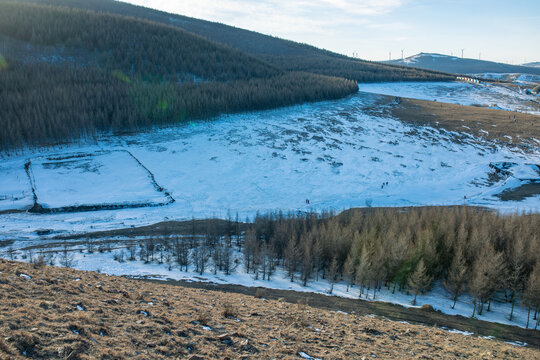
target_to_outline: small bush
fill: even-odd
[[[238,315],[238,311],[236,307],[229,303],[225,303],[223,307],[222,315],[227,318],[236,318]]]
[[[210,322],[212,317],[210,312],[207,310],[202,310],[198,312],[196,321],[197,320],[200,323],[207,326]]]
[[[266,296],[266,289],[262,288],[257,288],[255,295],[255,297],[260,299],[261,298],[265,298]]]
[[[32,262],[33,262],[34,268],[40,268],[47,264],[46,263],[45,257],[44,255],[40,255],[35,258],[34,258]]]

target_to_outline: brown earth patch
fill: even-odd
[[[386,105],[385,112],[390,115],[400,120],[414,125],[427,126],[463,133],[468,133],[477,137],[499,142],[508,145],[518,145],[525,148],[538,147],[538,143],[534,142],[533,138],[540,139],[540,116],[531,114],[492,109],[476,106],[467,106],[437,102],[378,95],[378,105]],[[513,137],[510,140],[507,136]]]

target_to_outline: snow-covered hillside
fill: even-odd
[[[216,284],[236,284],[251,287],[258,287],[316,293],[355,299],[393,303],[408,307],[419,307],[429,304],[435,309],[447,314],[468,317],[472,316],[474,305],[471,296],[464,294],[458,300],[454,308],[452,296],[446,292],[442,284],[437,282],[429,292],[418,295],[416,304],[412,305],[413,295],[404,291],[398,291],[391,286],[382,288],[374,293],[373,289],[363,290],[361,295],[359,286],[348,287],[345,280],[332,284],[321,277],[311,278],[304,287],[298,275],[293,282],[285,269],[278,266],[270,279],[262,279],[262,275],[257,277],[252,273],[247,273],[243,264],[243,255],[235,248],[231,255],[235,259],[231,274],[227,275],[209,261],[206,269],[202,274],[195,271],[194,265],[190,265],[187,271],[180,269],[173,257],[168,263],[165,259],[162,263],[158,254],[154,261],[146,262],[141,259],[129,260],[129,252],[126,248],[126,244],[138,240],[131,238],[117,238],[111,240],[112,250],[98,251],[95,247],[91,254],[88,250],[88,245],[85,240],[70,242],[70,266],[80,270],[95,271],[106,274],[151,279],[209,282]],[[514,309],[512,321],[509,317],[512,303],[506,302],[501,292],[492,301],[490,311],[485,311],[480,315],[476,313],[475,317],[481,320],[523,327],[527,324],[527,309],[518,302]],[[56,242],[45,247],[47,252],[56,252],[50,263],[60,267],[64,249],[61,243]],[[17,260],[29,261],[27,251],[16,251]],[[535,324],[532,315],[529,315],[530,323],[528,328],[534,328]],[[17,248],[25,242],[16,242],[12,247]],[[34,248],[34,256],[38,255],[39,250]],[[0,250],[0,257],[8,257]],[[331,287],[332,293],[328,294]]]
[[[383,62],[390,64],[401,65],[432,70],[458,74],[491,73],[515,73],[540,75],[540,68],[532,66],[526,66],[514,65],[470,58],[464,58],[451,55],[447,55],[434,53],[421,53],[402,59],[388,60]]]
[[[478,205],[510,210],[540,210],[540,198],[534,197],[518,202],[504,202],[494,196],[509,187],[520,186],[510,179],[493,183],[489,178],[491,162],[540,163],[540,150],[527,154],[465,136],[456,141],[454,134],[430,128],[415,128],[377,114],[376,98],[360,93],[345,100],[309,104],[276,110],[225,116],[214,121],[152,131],[119,139],[113,136],[102,137],[98,145],[73,145],[3,157],[0,166],[0,202],[2,210],[28,209],[33,203],[32,193],[24,168],[26,162],[53,156],[68,156],[79,153],[100,153],[104,151],[128,150],[154,175],[156,182],[177,201],[166,206],[55,214],[5,213],[0,216],[0,238],[36,238],[38,230],[49,229],[51,233],[88,231],[150,224],[169,219],[187,219],[214,216],[225,217],[229,209],[233,215],[237,210],[241,218],[269,210],[294,210],[301,211],[371,206],[449,205],[459,204]],[[71,206],[93,197],[102,202],[115,201],[128,203],[134,199],[132,176],[142,176],[132,160],[118,161],[104,167],[105,157],[90,157],[75,165],[80,169],[100,169],[107,172],[95,177],[92,172],[78,172],[86,175],[75,182],[69,179],[76,174],[58,172],[62,169],[33,172],[33,180],[37,189],[45,185],[55,187],[54,198],[61,200],[63,206]],[[148,175],[137,198],[150,201],[161,201],[161,197],[149,184],[152,180]],[[413,83],[407,86],[421,94],[421,88]],[[464,84],[450,84],[449,88],[458,90]],[[391,87],[384,85],[371,85],[383,90]],[[424,92],[429,93],[432,85],[425,85]],[[38,191],[38,197],[49,196]]]
[[[411,82],[397,82],[395,83],[379,83],[359,84],[360,91],[425,100],[435,101],[465,105],[476,105],[512,111],[516,111],[533,114],[540,115],[540,98],[534,95],[530,95],[502,86],[487,84],[486,83],[476,84],[456,82],[435,82],[431,83]]]

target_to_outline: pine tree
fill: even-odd
[[[291,282],[294,282],[294,278],[296,270],[297,270],[298,262],[299,249],[296,243],[296,236],[291,233],[288,238],[288,242],[285,251],[285,261],[288,274]]]
[[[338,263],[336,258],[334,257],[331,262],[330,265],[328,272],[328,280],[330,283],[330,288],[328,292],[330,294],[334,293],[333,292],[335,282],[336,284],[338,273]]]
[[[528,279],[524,294],[524,301],[528,308],[526,328],[529,328],[529,323],[531,308],[536,309],[540,308],[540,262],[537,262],[530,275]],[[535,330],[539,324],[540,316],[536,316]]]
[[[507,260],[508,268],[508,272],[505,283],[510,292],[511,309],[509,319],[512,322],[514,310],[518,295],[523,289],[525,285],[525,276],[527,261],[527,256],[526,245],[524,239],[520,237],[516,237],[511,240],[513,246],[508,252],[510,253]]]
[[[356,269],[356,281],[360,288],[359,295],[360,299],[364,290],[364,289],[372,278],[371,264],[371,260],[369,254],[365,245],[364,244]],[[366,298],[368,298],[369,288],[366,292]]]
[[[349,291],[349,287],[353,285],[356,268],[354,258],[350,252],[344,264],[343,273],[346,280],[346,289],[347,293]]]
[[[454,309],[459,296],[465,293],[468,270],[462,250],[460,246],[457,247],[459,248],[455,251],[451,265],[443,282],[445,289],[452,295],[453,303],[451,308]]]
[[[304,234],[305,235],[301,235],[300,242],[300,246],[302,253],[301,261],[302,261],[301,267],[301,271],[302,281],[303,286],[307,286],[307,282],[311,275],[313,268],[314,264],[313,249],[313,245],[309,236]]]
[[[433,278],[428,275],[423,259],[420,259],[416,267],[414,272],[410,275],[408,281],[408,285],[414,294],[414,298],[411,305],[416,305],[416,300],[418,294],[424,291],[432,284]]]
[[[484,304],[489,301],[500,284],[503,278],[504,266],[502,254],[495,251],[490,243],[486,247],[485,245],[474,264],[472,276],[469,288],[474,299],[473,318],[477,309],[477,305],[479,305],[478,314],[481,315],[483,311]]]

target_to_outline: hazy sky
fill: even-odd
[[[402,48],[406,57],[421,52],[433,52],[460,55],[463,47],[465,57],[478,58],[480,52],[482,59],[518,64],[523,62],[540,61],[540,33],[537,28],[540,21],[540,0],[129,0],[128,2],[170,12],[226,24],[305,43],[348,55],[355,53],[361,58],[373,60],[387,60],[391,50],[392,58],[400,58]]]

